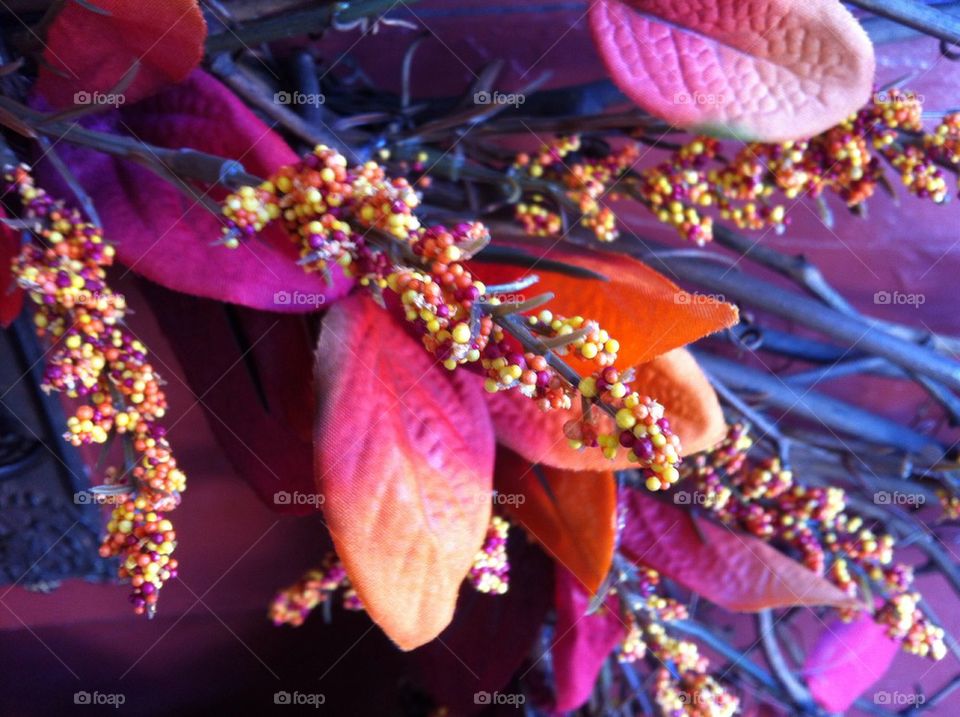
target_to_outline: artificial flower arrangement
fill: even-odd
[[[935,529],[916,540],[918,516],[863,503],[867,490],[842,469],[853,458],[876,477],[871,445],[903,459],[902,489],[938,495],[945,525],[960,515],[956,462],[936,437],[842,401],[733,359],[752,333],[769,336],[769,350],[813,363],[814,348],[837,349],[825,370],[844,365],[854,347],[902,379],[916,381],[951,415],[960,383],[955,340],[860,315],[808,262],[762,246],[766,232],[790,232],[791,209],[807,201],[828,217],[829,203],[863,217],[878,188],[945,205],[960,161],[960,113],[925,114],[919,95],[898,86],[875,86],[873,48],[857,20],[837,2],[709,3],[697,13],[668,2],[593,0],[587,13],[598,50],[618,88],[640,108],[555,118],[485,101],[428,117],[408,113],[409,91],[372,111],[295,112],[255,82],[249,61],[272,62],[266,48],[284,36],[401,27],[384,3],[358,1],[267,13],[185,0],[164,3],[147,32],[134,2],[97,0],[58,5],[44,17],[41,57],[8,55],[0,122],[6,127],[1,318],[29,317],[46,348],[42,388],[67,400],[64,439],[79,449],[123,453],[112,467],[98,461],[90,493],[109,507],[100,555],[115,560],[135,612],[151,616],[163,608],[163,587],[177,576],[176,508],[191,495],[175,449],[177,406],[168,404],[159,370],[112,278],[117,264],[171,290],[277,314],[271,329],[255,339],[274,353],[255,369],[261,400],[240,405],[216,391],[219,345],[197,346],[184,327],[205,318],[152,305],[225,446],[244,446],[257,460],[231,455],[240,474],[277,511],[321,515],[334,547],[263,608],[276,625],[301,626],[322,603],[364,612],[403,651],[441,639],[468,591],[495,602],[514,589],[543,592],[523,643],[483,689],[493,694],[537,674],[550,688],[526,702],[536,712],[638,708],[650,714],[722,717],[767,704],[805,714],[846,710],[888,667],[897,649],[937,661],[956,648],[913,583],[913,566],[899,557],[898,540],[911,540],[957,589],[956,561]],[[693,594],[725,611],[754,614],[767,665],[756,665],[693,613]],[[774,626],[813,607],[824,634],[815,648],[791,666]],[[715,244],[779,273],[805,294],[731,274]],[[621,215],[637,211],[670,228],[688,249],[641,243]],[[763,326],[754,308],[822,333],[821,343]],[[521,579],[532,551],[552,565],[545,583]],[[438,697],[434,713],[480,710]],[[490,97],[496,73],[485,73],[470,90]],[[313,64],[300,95],[328,74]],[[796,406],[813,430],[790,419]],[[659,145],[660,161],[642,162]]]

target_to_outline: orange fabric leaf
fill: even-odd
[[[835,125],[866,103],[872,88],[875,60],[869,37],[853,16],[836,0],[707,0],[696,3],[680,3],[669,0],[593,0],[589,13],[593,38],[614,81],[626,95],[646,110],[679,126],[729,134],[741,139],[780,141],[809,137]]]
[[[498,453],[495,478],[497,490],[513,519],[525,528],[530,537],[537,541],[555,561],[573,574],[592,596],[606,577],[612,563],[616,534],[616,484],[613,472],[579,472],[559,470],[541,466],[540,470],[549,490],[545,488],[532,465],[512,452],[502,450]]]
[[[136,62],[139,66],[129,87],[123,89],[116,101],[101,97],[103,102],[115,105],[134,102],[152,94],[167,85],[181,82],[202,60],[207,31],[205,21],[196,0],[160,0],[133,2],[129,0],[88,0],[84,3],[66,2],[47,31],[44,55],[37,82],[37,90],[50,102],[58,107],[99,101],[93,93],[108,93],[124,79]]]
[[[315,477],[324,496],[324,511],[335,547],[369,615],[402,649],[410,650],[433,639],[450,623],[461,584],[482,545],[490,519],[494,441],[478,378],[464,372],[448,373],[388,314],[366,297],[351,297],[338,303],[325,315],[317,353],[317,421],[315,431]]]
[[[608,281],[575,277],[534,267],[528,270],[509,265],[472,262],[471,271],[487,285],[509,283],[531,274],[539,276],[541,281],[523,292],[528,298],[545,292],[555,292],[555,297],[545,308],[568,317],[578,315],[594,320],[621,344],[617,364],[626,367],[644,363],[666,352],[733,325],[738,321],[738,312],[735,306],[704,296],[695,299],[668,279],[636,259],[619,254],[592,251],[540,241],[530,236],[511,245],[531,255],[575,265],[606,277]],[[591,373],[595,365],[569,354],[563,358],[582,374]]]
[[[636,379],[633,385],[638,392],[652,396],[663,405],[672,428],[680,437],[684,456],[695,453],[712,447],[725,437],[727,428],[717,396],[705,375],[690,352],[683,349],[675,349],[649,362],[636,368]]]
[[[628,461],[625,450],[619,451],[614,461],[605,458],[599,449],[587,448],[576,450],[570,448],[563,430],[564,424],[581,416],[581,409],[541,411],[534,402],[515,391],[502,391],[485,395],[498,441],[530,462],[572,471],[604,471],[636,468],[638,464]],[[664,405],[673,430],[680,435],[684,456],[712,447],[725,436],[726,426],[718,400],[706,377],[690,353],[682,349],[675,349],[636,368],[635,388],[640,392],[652,396]],[[596,418],[602,431],[607,433],[615,431],[611,418],[597,409]]]
[[[696,521],[685,510],[656,499],[640,491],[629,491],[627,497],[627,524],[621,536],[621,549],[632,561],[649,566],[688,589],[729,610],[754,612],[769,608],[804,606],[862,607],[858,601],[842,592],[839,588],[759,539],[704,520]]]

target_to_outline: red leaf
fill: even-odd
[[[475,694],[480,691],[495,692],[503,688],[530,653],[552,601],[553,563],[519,531],[511,532],[508,548],[511,570],[509,591],[503,595],[491,595],[468,589],[459,601],[453,620],[437,639],[410,653],[421,682],[438,703],[450,708],[451,714],[470,714],[483,708],[476,706]]]
[[[23,291],[14,281],[11,268],[12,263],[19,253],[20,239],[17,232],[4,224],[0,224],[0,327],[5,328],[11,324],[17,317],[22,309],[24,296]],[[0,218],[6,215],[0,208]]]
[[[559,261],[586,269],[606,277],[607,281],[590,278],[577,278],[540,267],[524,270],[514,266],[473,262],[470,270],[487,285],[508,283],[530,274],[539,275],[540,281],[526,291],[528,298],[544,292],[555,292],[555,297],[547,306],[552,312],[568,316],[580,315],[596,321],[620,343],[618,365],[626,367],[644,363],[668,351],[735,324],[738,319],[737,308],[731,305],[702,296],[695,301],[672,282],[641,262],[621,254],[585,250],[527,237],[511,245],[535,257]],[[583,374],[593,371],[593,364],[569,355],[564,359]]]
[[[576,709],[586,702],[592,691],[603,663],[611,652],[626,636],[626,628],[616,611],[616,602],[611,598],[596,614],[586,615],[590,598],[573,575],[558,565],[556,572],[556,616],[555,638],[552,648],[556,685],[556,710],[564,712]]]
[[[684,456],[712,447],[724,437],[727,429],[720,404],[712,387],[690,352],[683,349],[675,349],[637,368],[634,386],[639,392],[656,398],[664,407],[672,429],[680,436]]]
[[[116,245],[118,260],[131,269],[173,290],[256,308],[287,312],[309,311],[344,296],[352,284],[335,268],[333,285],[328,286],[318,273],[309,274],[295,264],[299,256],[295,245],[278,230],[234,250],[212,245],[220,238],[221,220],[204,206],[143,167],[90,150],[65,146],[57,148],[85,190],[89,193],[103,221],[105,237]],[[98,118],[97,129],[136,136],[144,141],[170,148],[186,147],[238,160],[252,173],[263,177],[279,166],[297,160],[283,140],[249,111],[228,89],[201,71],[194,72],[187,81],[145,101]],[[41,164],[44,187],[57,187],[61,196],[71,196],[54,168]],[[297,303],[296,294],[314,297],[313,303]]]
[[[900,649],[898,643],[886,635],[885,628],[877,624],[870,615],[865,614],[850,622],[834,621],[825,627],[812,651],[807,656],[803,672],[812,694],[818,703],[831,712],[844,712],[851,707],[855,700],[886,673]]]
[[[314,410],[312,353],[315,347],[302,317],[280,315],[229,306],[173,292],[143,281],[143,288],[151,309],[175,353],[189,387],[207,415],[210,428],[234,469],[272,510],[285,514],[316,515],[320,505],[313,477],[312,423]],[[165,370],[164,375],[177,375],[173,370]]]
[[[704,520],[696,521],[685,511],[638,491],[627,491],[628,519],[621,536],[621,548],[632,561],[647,565],[690,590],[729,610],[755,612],[763,609],[796,606],[814,606],[859,607],[860,603],[835,586],[759,539]]]
[[[434,639],[451,621],[459,588],[484,540],[491,513],[494,440],[478,376],[447,372],[388,314],[365,297],[355,297],[333,306],[324,319],[317,355],[318,412],[315,434],[315,475],[325,497],[324,510],[336,548],[368,613],[402,649],[410,650]]]
[[[592,0],[589,15],[594,40],[614,81],[638,106],[681,127],[733,134],[739,139],[779,141],[812,136],[838,123],[865,104],[872,89],[875,54],[865,31],[837,0],[737,0],[710,0],[699,3],[678,3],[667,0]]]
[[[49,101],[58,106],[89,103],[90,93],[107,93],[116,87],[136,63],[138,68],[131,84],[120,93],[122,103],[132,103],[157,91],[167,85],[180,82],[197,66],[203,57],[206,25],[196,0],[160,0],[133,2],[126,0],[87,0],[83,3],[66,1],[54,19],[47,33],[44,53],[37,84],[38,91]],[[88,102],[77,94],[86,93]]]
[[[616,534],[616,484],[613,472],[574,472],[541,467],[540,471],[549,490],[545,489],[533,466],[515,454],[504,450],[498,453],[495,477],[497,490],[505,499],[504,504],[514,520],[520,524],[534,540],[541,544],[549,555],[578,579],[590,595],[595,594],[609,571],[613,557]]]

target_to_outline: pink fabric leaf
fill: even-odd
[[[604,662],[613,650],[625,637],[626,629],[617,612],[615,600],[611,599],[595,614],[586,615],[591,598],[574,575],[558,565],[555,575],[556,617],[555,637],[552,649],[555,677],[556,710],[564,712],[578,708],[588,700]]]
[[[162,285],[178,291],[260,309],[283,312],[306,312],[345,296],[353,284],[336,268],[331,286],[317,273],[309,274],[296,264],[299,251],[281,230],[268,230],[261,238],[233,250],[213,244],[221,237],[221,218],[145,167],[92,150],[62,145],[56,147],[92,199],[103,222],[106,238],[116,245],[118,260],[130,269]],[[296,160],[295,154],[274,131],[262,122],[219,82],[198,69],[186,81],[144,101],[96,118],[94,129],[136,137],[151,144],[169,148],[186,147],[240,161],[248,171],[262,178],[278,167]],[[40,165],[41,182],[64,196],[71,196],[56,171],[45,163]],[[222,190],[196,186],[197,192],[219,200],[226,193]]]
[[[874,55],[868,36],[838,0],[707,0],[695,3],[680,3],[669,0],[593,0],[589,13],[594,40],[614,81],[631,99],[646,110],[680,127],[734,135],[741,139],[776,141],[812,136],[843,120],[867,101],[873,83]]]
[[[808,686],[816,701],[831,712],[844,712],[851,707],[855,700],[882,677],[889,668],[899,650],[899,644],[886,635],[885,628],[877,624],[870,615],[864,614],[848,624],[837,620],[824,627],[813,650],[808,654],[803,671]]]

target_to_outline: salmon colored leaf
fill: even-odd
[[[272,510],[285,514],[317,516],[320,502],[314,481],[312,431],[314,407],[312,354],[315,347],[301,316],[275,314],[227,305],[171,291],[144,281],[143,290],[151,309],[182,367],[182,374],[207,415],[210,428],[234,469]],[[180,373],[167,369],[164,374]]]
[[[495,483],[499,496],[513,520],[521,525],[532,538],[543,546],[548,555],[574,575],[591,596],[595,594],[609,571],[613,557],[616,535],[617,488],[613,472],[582,472],[564,471],[542,466],[536,469],[522,458],[506,450],[501,450],[497,456]]]
[[[335,305],[324,318],[317,354],[318,411],[315,432],[315,476],[325,498],[324,511],[338,553],[367,612],[402,649],[409,650],[431,641],[451,622],[460,586],[482,544],[491,516],[494,439],[478,376],[446,372],[392,317],[365,297],[353,297]]]
[[[19,253],[20,239],[17,232],[4,224],[0,224],[0,327],[5,328],[13,322],[22,310],[23,302],[23,290],[15,283],[11,268],[12,262]],[[5,215],[0,209],[0,218]]]
[[[527,270],[503,264],[472,263],[471,269],[479,279],[488,285],[512,282],[523,276],[535,273],[541,281],[524,291],[528,298],[548,291],[556,294],[548,307],[552,312],[568,316],[579,315],[595,321],[620,343],[618,366],[632,366],[644,363],[672,349],[680,347],[736,323],[738,319],[737,307],[708,297],[693,297],[665,277],[639,261],[621,254],[591,251],[544,242],[531,237],[517,244],[529,254],[583,267],[605,277],[607,281],[569,276],[537,267]],[[593,371],[593,364],[569,355],[564,358],[583,375]]]
[[[577,709],[588,700],[604,662],[613,649],[623,640],[626,634],[626,627],[617,613],[615,599],[611,598],[594,614],[587,615],[590,598],[576,577],[558,565],[556,571],[556,618],[555,637],[552,649],[555,678],[555,709],[561,713]]]
[[[849,623],[836,620],[825,627],[812,651],[808,654],[803,671],[808,687],[817,702],[831,712],[844,712],[850,708],[858,697],[886,673],[899,651],[898,643],[887,636],[885,628],[875,622],[871,615],[865,614]]]
[[[614,460],[607,459],[599,449],[589,447],[576,450],[570,447],[563,431],[564,423],[578,419],[582,414],[579,406],[569,410],[557,409],[544,412],[537,407],[534,401],[512,390],[485,394],[485,398],[497,436],[497,441],[530,462],[570,471],[600,471],[635,469],[637,464],[628,460],[625,451],[620,451]],[[613,422],[607,415],[597,411],[595,416],[602,431],[613,432]]]
[[[451,715],[471,714],[477,711],[476,693],[501,691],[530,654],[552,603],[554,572],[553,563],[538,547],[528,541],[522,531],[516,529],[509,534],[508,549],[511,569],[509,590],[503,595],[485,594],[475,590],[465,590],[459,602],[452,622],[435,640],[409,654],[421,683],[437,703],[449,708]]]
[[[792,559],[756,538],[704,520],[696,521],[684,510],[638,491],[627,491],[627,523],[621,535],[621,550],[634,562],[647,565],[688,589],[729,610],[754,612],[769,608],[808,606],[862,607],[858,601]]]
[[[672,429],[680,436],[684,456],[695,453],[712,447],[724,438],[727,428],[717,396],[705,375],[690,352],[683,349],[675,349],[637,368],[634,386],[639,392],[656,398],[664,407]]]
[[[627,96],[647,111],[681,127],[761,141],[782,141],[812,136],[838,123],[866,103],[872,88],[875,62],[873,48],[864,30],[838,0],[708,0],[698,3],[679,3],[668,0],[592,0],[589,17],[594,40],[613,80]]]
[[[264,232],[262,236],[233,250],[213,245],[221,236],[221,220],[201,203],[142,166],[98,152],[64,144],[56,148],[94,203],[103,222],[105,237],[116,246],[118,260],[130,269],[162,285],[178,291],[260,309],[295,313],[312,311],[345,295],[352,284],[337,268],[333,272],[333,283],[328,285],[318,273],[309,274],[296,264],[299,255],[295,245],[280,230]],[[186,147],[240,161],[252,173],[264,177],[279,166],[296,161],[296,155],[281,138],[247,109],[225,86],[201,71],[195,71],[186,81],[145,101],[87,120],[94,129],[123,135],[132,134],[143,141],[169,148]],[[45,162],[40,164],[40,179],[48,190],[69,197],[71,191],[54,168]],[[209,191],[209,198],[219,198],[223,191],[200,187],[197,196]]]
[[[85,2],[65,2],[48,29],[37,85],[38,91],[52,104],[59,107],[96,103],[129,104],[152,94],[166,86],[182,81],[202,60],[207,26],[196,0],[85,0]],[[119,90],[114,102],[109,94],[115,87]],[[132,77],[129,87],[122,88],[122,83]]]

